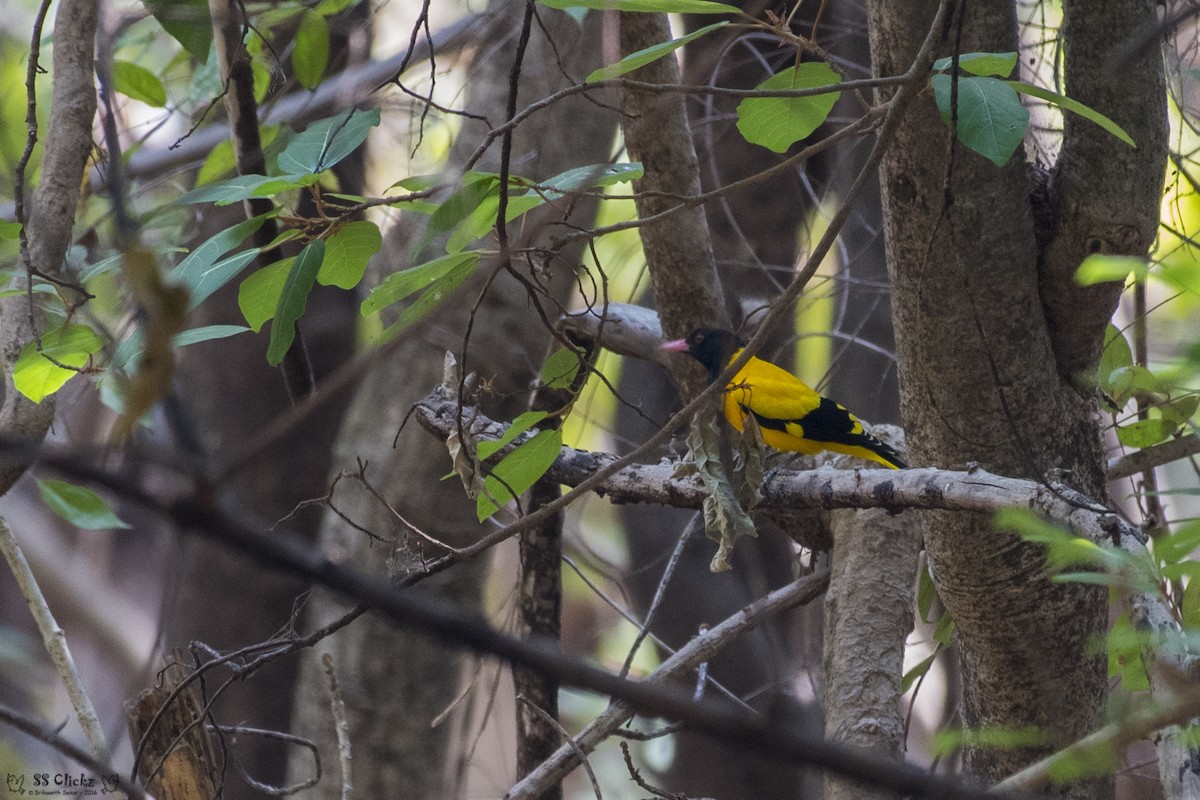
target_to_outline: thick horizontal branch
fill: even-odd
[[[1012,507],[1029,508],[1062,523],[1078,534],[1099,541],[1120,542],[1123,537],[1141,538],[1137,530],[1110,510],[1068,488],[991,474],[983,470],[957,471],[923,468],[903,470],[862,469],[850,470],[826,469],[799,471],[780,469],[770,474],[763,487],[763,500],[756,509],[792,509],[880,508],[895,512],[913,509],[989,512]],[[659,504],[682,508],[700,508],[706,496],[702,483],[694,476],[677,474],[677,463],[635,464],[615,472],[596,487],[596,492],[614,502]],[[457,430],[460,410],[451,392],[439,386],[416,406],[415,415],[420,424],[434,434],[445,438]],[[547,475],[565,485],[576,486],[618,457],[564,447]],[[478,440],[499,439],[506,426],[482,415],[476,408],[462,408],[464,429]],[[529,434],[517,438],[501,455],[524,442]]]

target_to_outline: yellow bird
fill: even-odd
[[[893,469],[907,468],[894,449],[865,430],[862,422],[841,405],[820,395],[792,374],[771,363],[752,356],[726,386],[724,412],[729,423],[740,432],[746,419],[753,416],[759,426],[764,442],[775,449],[811,455],[825,450],[873,461]],[[715,381],[727,365],[741,353],[745,343],[734,333],[716,328],[700,328],[693,331],[684,339],[672,340],[660,346],[662,350],[688,353],[706,368],[710,382]]]

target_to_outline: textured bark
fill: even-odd
[[[450,707],[460,690],[463,656],[423,637],[400,634],[379,619],[364,617],[321,647],[335,656],[354,747],[353,785],[363,797],[458,797],[456,742],[470,742],[474,736],[456,734],[454,720],[431,728],[431,722]],[[447,301],[418,327],[406,331],[398,348],[368,376],[358,391],[338,439],[334,468],[357,471],[357,458],[369,463],[368,479],[404,517],[430,535],[455,546],[474,541],[485,531],[458,481],[440,481],[451,467],[445,445],[411,425],[391,444],[410,405],[441,380],[444,351],[460,354],[471,306],[483,285],[477,279]],[[485,398],[490,412],[510,419],[525,408],[528,385],[546,349],[549,334],[540,326],[524,288],[508,275],[499,274],[476,313],[465,367],[494,382],[495,393]],[[516,173],[543,180],[568,168],[605,161],[609,153],[615,120],[606,121],[602,109],[577,97],[555,104],[517,128],[511,159]],[[386,538],[386,544],[375,544],[339,516],[327,514],[321,536],[322,545],[337,557],[373,570],[400,573],[421,556],[443,553],[408,536],[388,509],[353,484],[334,500],[346,517]],[[541,25],[534,24],[521,77],[521,103],[547,96],[567,82],[563,68],[577,81],[599,63],[599,14],[590,14],[582,27],[560,12],[538,8]],[[468,84],[467,111],[486,116],[492,127],[503,122],[522,1],[492,0]],[[323,708],[326,691],[317,653],[304,661],[294,720],[297,732],[312,738],[329,758],[336,752],[332,724]],[[426,584],[459,606],[479,606],[486,568],[484,558],[445,571]],[[389,234],[379,265],[389,272],[402,268],[419,234],[402,226]],[[580,250],[572,247],[550,263],[550,305],[567,300],[574,277],[560,265],[578,263]],[[451,168],[462,164],[489,129],[482,122],[466,120],[450,156]],[[520,247],[563,212],[551,208],[511,234],[513,247]],[[317,594],[311,604],[309,624],[317,624],[345,610],[327,595]],[[329,774],[312,797],[340,798],[340,783]],[[571,221],[587,226],[595,206],[580,202]],[[475,168],[496,171],[500,159],[496,144]],[[292,767],[298,776],[305,767],[298,760]],[[480,274],[492,271],[494,264],[483,264]]]
[[[914,514],[899,515],[880,509],[835,511],[830,515],[834,538],[830,586],[825,599],[824,682],[825,731],[827,738],[891,759],[903,758],[905,748],[905,717],[900,698],[906,639],[913,626],[915,585],[923,528]],[[826,774],[824,800],[872,800],[896,797],[895,794]]]
[[[653,298],[668,336],[682,336],[700,324],[740,325],[748,312],[762,306],[794,262],[800,214],[794,199],[802,190],[801,181],[793,174],[742,190],[705,208],[688,209],[640,231],[653,282]],[[688,530],[692,533],[653,619],[652,630],[672,646],[681,646],[703,625],[721,619],[789,578],[790,544],[776,528],[765,530],[755,544],[734,550],[734,569],[718,575],[710,572],[711,546],[700,534],[697,514],[676,509],[631,506],[621,509],[633,566],[627,583],[642,613],[647,613],[659,590],[662,570],[640,565],[659,564]],[[636,190],[669,192],[667,197],[645,196],[637,202],[641,219],[699,193],[758,172],[776,161],[779,156],[745,142],[726,115],[735,105],[723,100],[693,104],[689,120],[680,95],[624,93],[624,127],[632,158],[642,159],[647,173]],[[796,769],[788,765],[734,756],[709,738],[684,730],[679,733],[677,754],[661,781],[672,790],[726,798],[794,795],[799,782]],[[710,666],[711,677],[742,697],[754,694],[763,706],[795,702],[782,691],[761,692],[764,686],[780,686],[789,670],[789,650],[779,628],[768,625],[748,636],[741,647],[721,653]],[[662,366],[644,361],[626,360],[621,374],[621,395],[643,413],[619,410],[618,440],[638,444],[658,429],[654,422],[679,406],[676,388]],[[742,50],[726,54],[727,36],[702,39],[685,60],[686,83],[706,83],[717,71],[721,85],[753,85],[765,78],[760,62]],[[668,35],[664,18],[644,13],[621,16],[621,50],[623,54],[654,44]],[[680,82],[679,66],[669,57],[638,71],[631,77],[656,82]],[[703,372],[681,358],[685,395],[704,385]],[[768,345],[774,355],[787,346],[786,330]]]
[[[208,542],[189,538],[180,545],[178,586],[163,605],[168,646],[183,647],[193,640],[224,651],[270,639],[289,626],[304,584],[278,572],[263,572],[259,566]],[[182,351],[178,379],[180,397],[198,431],[203,451],[219,459],[251,443],[267,424],[291,408],[291,399],[279,370],[266,363],[267,335],[240,336],[191,346]],[[227,488],[235,500],[265,519],[278,520],[296,509],[298,503],[324,495],[334,437],[349,398],[343,396],[326,400],[321,409],[257,455]],[[313,287],[303,319],[305,339],[315,378],[320,381],[353,357],[357,301],[354,294],[330,287]],[[271,663],[251,681],[234,683],[222,696],[215,713],[223,723],[244,723],[268,729],[286,730],[290,719],[297,661],[285,658]],[[254,779],[278,786],[284,782],[287,748],[265,737],[240,737],[234,747],[239,762]],[[244,324],[234,281],[201,304],[191,316],[190,325]],[[229,98],[233,119],[233,133],[247,137],[236,146],[241,171],[260,169],[262,155],[252,114]],[[208,209],[198,223],[195,241],[200,241],[247,216],[240,206]],[[359,152],[341,161],[334,170],[340,187],[347,192],[361,191],[363,154]],[[319,514],[307,508],[289,519],[290,526],[311,541],[316,537]],[[261,795],[229,771],[222,791],[227,800]],[[335,55],[348,50],[345,36],[334,36],[331,45]],[[248,70],[248,64],[234,51],[228,56],[236,69]],[[299,214],[312,213],[311,202],[302,198]],[[257,232],[271,239],[268,225]],[[240,43],[240,26],[233,36]]]
[[[1047,319],[1039,272],[1042,255],[1033,220],[1026,168],[1018,156],[1001,169],[959,146],[950,160],[948,131],[928,96],[909,111],[882,165],[884,208],[902,386],[902,407],[913,463],[955,468],[973,461],[1004,474],[1040,479],[1053,470],[1063,470],[1070,483],[1097,500],[1105,496],[1097,409],[1065,380],[1058,336],[1066,321]],[[963,719],[970,728],[1036,727],[1048,735],[1051,749],[1080,737],[1097,727],[1105,695],[1105,664],[1088,643],[1106,629],[1106,592],[1083,585],[1049,583],[1041,549],[995,531],[979,516],[933,515],[926,547],[940,594],[956,621],[964,674]],[[932,8],[924,13],[883,1],[870,5],[872,49],[879,75],[904,70],[927,30]],[[969,3],[962,29],[961,52],[1016,50],[1016,26],[1011,2]],[[1044,748],[1021,750],[971,750],[967,769],[986,780],[998,780],[1046,752]],[[1105,780],[1063,789],[1070,796],[1103,796]],[[1095,332],[1084,347],[1071,343],[1061,353],[1099,352]],[[1109,313],[1097,303],[1083,299],[1087,320]],[[1162,176],[1149,170],[1135,179],[1157,188]],[[958,30],[952,24],[948,41],[936,55],[949,55]],[[1066,45],[1078,52],[1095,44],[1083,38]],[[1156,189],[1134,193],[1139,199],[1156,195]],[[1107,191],[1111,184],[1098,184],[1087,191]],[[1088,178],[1064,166],[1076,181]],[[1153,84],[1138,90],[1153,95]]]
[[[69,0],[59,5],[55,19],[53,96],[48,129],[55,133],[46,140],[38,187],[34,190],[24,231],[28,244],[29,266],[50,275],[59,275],[73,236],[73,229],[86,162],[93,148],[93,123],[97,103],[94,72],[94,55],[98,10],[90,0]],[[18,392],[12,382],[12,370],[23,346],[41,332],[41,315],[29,306],[30,298],[22,295],[0,300],[0,354],[3,358],[3,379],[0,409],[0,430],[10,436],[39,439],[45,435],[54,419],[55,403],[51,397],[36,405]],[[0,468],[0,495],[6,492],[25,471],[25,465]]]
[[[1077,114],[1064,114],[1064,137],[1061,152],[1052,172],[1045,225],[1037,234],[1048,239],[1040,256],[1040,290],[1059,374],[1069,381],[1098,362],[1105,331],[1123,289],[1123,281],[1080,287],[1073,278],[1076,269],[1085,256],[1097,253],[1145,257],[1156,235],[1167,149],[1166,90],[1161,53],[1157,47],[1145,47],[1141,55],[1118,67],[1111,62],[1114,54],[1133,37],[1150,28],[1157,20],[1155,0],[1107,0],[1084,3],[1077,0],[1064,3],[1064,60],[1066,94],[1113,119],[1127,131],[1136,144],[1136,150]]]

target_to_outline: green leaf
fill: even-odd
[[[253,94],[256,103],[260,105],[264,102],[273,82],[273,78],[271,70],[259,60],[255,59],[251,63]]]
[[[761,91],[829,87],[830,91],[818,95],[790,98],[784,97],[746,98],[737,107],[738,129],[747,141],[767,148],[777,153],[783,153],[794,143],[807,137],[821,125],[830,113],[840,94],[836,87],[841,78],[824,62],[806,62],[771,77],[755,88]]]
[[[330,168],[355,151],[365,140],[371,128],[380,123],[380,109],[373,108],[368,110],[354,109],[312,123],[303,131],[295,135],[278,158],[278,169],[290,173],[320,173]]]
[[[1022,81],[1005,81],[1018,92],[1044,100],[1057,105],[1065,111],[1069,111],[1084,117],[1098,125],[1118,139],[1135,148],[1136,144],[1126,131],[1109,117],[1077,101],[1065,96]]]
[[[934,601],[937,597],[936,589],[927,563],[922,566],[919,576],[917,598],[917,608],[920,620],[926,623],[932,622],[929,616]]]
[[[325,257],[316,280],[322,285],[333,285],[343,289],[352,289],[362,280],[369,259],[382,248],[382,237],[378,227],[371,221],[353,221],[341,227],[326,239]]]
[[[542,411],[527,411],[515,418],[499,439],[478,442],[476,446],[476,454],[479,460],[485,460],[503,448],[521,434],[547,417],[549,413]]]
[[[585,83],[591,83],[618,77],[655,61],[673,52],[681,47],[722,27],[728,25],[728,21],[722,21],[704,27],[677,39],[657,44],[629,54],[616,63],[595,70],[586,77]]]
[[[1029,120],[1029,112],[1021,103],[1013,87],[1007,82],[989,77],[959,77],[958,82],[958,138],[965,146],[990,160],[998,166],[1002,166],[1010,159],[1022,142]],[[931,78],[937,105],[944,121],[949,124],[951,120],[951,76],[939,73]]]
[[[958,66],[964,71],[977,76],[992,76],[1004,78],[1011,74],[1017,63],[1018,57],[1017,52],[997,53],[990,53],[975,52],[960,55]],[[943,71],[951,68],[953,61],[951,57],[945,57],[936,60],[932,68],[936,71]]]
[[[932,751],[935,758],[944,758],[965,747],[983,748],[1004,750],[1043,746],[1049,742],[1048,734],[1033,726],[1023,728],[984,728],[975,730],[963,729],[952,729],[939,731],[935,734]]]
[[[952,615],[946,610],[939,619],[931,636],[932,640],[944,646],[950,646],[952,642],[952,637],[956,626]]]
[[[1084,286],[1113,281],[1126,281],[1132,272],[1137,283],[1145,282],[1148,272],[1148,267],[1146,259],[1138,257],[1101,254],[1092,254],[1085,258],[1077,269],[1075,277],[1077,283]]]
[[[115,515],[104,501],[93,490],[66,481],[35,479],[42,500],[53,512],[78,528],[90,530],[104,530],[116,528],[129,528],[130,526]]]
[[[190,291],[190,302],[192,309],[237,274],[230,271],[234,265],[226,264],[218,269],[218,260],[227,253],[240,245],[276,213],[272,212],[242,221],[217,233],[198,246],[178,263],[166,276],[167,282],[184,285]],[[257,254],[257,249],[249,250],[251,261]],[[245,267],[244,262],[238,268]]]
[[[286,258],[257,270],[243,281],[239,287],[238,298],[239,307],[251,330],[258,332],[266,322],[273,318],[285,283],[295,259]]]
[[[483,201],[493,194],[499,182],[498,176],[491,173],[467,173],[462,178],[462,186],[451,194],[445,201],[441,202],[431,215],[421,238],[413,253],[421,253],[436,237],[449,231],[472,216]],[[479,233],[480,237],[488,229],[484,226]]]
[[[740,10],[734,6],[709,0],[538,0],[541,4],[551,8],[562,10],[577,8],[600,10],[612,9],[626,12],[667,13],[683,13],[704,14],[708,13],[741,14]]]
[[[1127,614],[1121,614],[1114,622],[1106,637],[1106,648],[1109,677],[1120,678],[1122,689],[1129,692],[1145,690],[1149,688],[1148,680],[1141,654],[1142,647],[1146,643],[1145,638],[1139,635],[1131,624]]]
[[[552,389],[569,389],[578,374],[581,364],[580,355],[571,348],[563,347],[550,355],[542,365],[539,379],[541,384]]]
[[[1192,578],[1185,587],[1181,610],[1182,622],[1184,627],[1188,629],[1195,629],[1200,628],[1200,579]]]
[[[153,107],[161,108],[166,106],[167,96],[163,84],[156,75],[144,67],[127,61],[115,60],[112,64],[112,76],[113,88],[120,93]]]
[[[212,43],[212,27],[207,0],[143,0],[146,7],[168,34],[175,38],[198,63],[203,64],[208,60]]]
[[[474,271],[479,262],[479,253],[474,251],[448,255],[418,266],[390,275],[376,287],[364,301],[361,307],[361,314],[365,316],[375,313],[419,291],[432,289],[437,282],[451,275],[462,273],[462,278]]]
[[[319,179],[316,174],[302,174],[278,176],[251,175],[239,176],[194,189],[180,197],[176,202],[182,204],[190,204],[212,202],[218,205],[226,205],[252,198],[263,197],[272,197],[283,192],[311,185]]]
[[[357,5],[360,0],[323,0],[315,7],[314,11],[319,14],[326,17],[332,16],[352,6]]]
[[[58,391],[64,384],[78,373],[74,370],[58,366],[49,359],[70,367],[82,368],[87,364],[90,357],[103,348],[103,342],[91,328],[82,324],[70,323],[60,328],[42,333],[40,351],[37,340],[31,341],[23,347],[14,366],[13,381],[18,391],[35,403],[40,403],[45,397]]]
[[[308,10],[301,18],[296,32],[292,60],[293,68],[297,78],[306,89],[313,89],[321,82],[328,64],[330,45],[329,27],[323,15]]]
[[[641,163],[601,164],[575,168],[562,173],[543,183],[532,186],[523,194],[510,194],[506,210],[506,222],[510,222],[542,204],[588,188],[608,186],[640,178],[644,173]],[[422,246],[446,225],[456,226],[446,245],[447,253],[456,253],[485,235],[494,228],[499,210],[499,196],[498,179],[485,186],[486,181],[497,176],[484,174],[476,190],[486,192],[476,207],[456,223],[452,219],[474,201],[474,196],[460,191],[456,204],[441,216],[435,211]],[[528,180],[513,178],[510,185],[529,186]]]
[[[321,240],[315,240],[307,245],[296,258],[285,281],[273,319],[266,360],[273,366],[277,366],[293,343],[295,336],[295,324],[304,312],[308,296],[314,285],[324,257],[325,243]]]
[[[1184,258],[1165,259],[1160,265],[1159,277],[1167,283],[1177,288],[1195,295],[1200,295],[1200,266],[1195,263],[1191,255]]]
[[[236,165],[235,156],[231,139],[225,139],[218,143],[209,153],[196,175],[195,186],[200,187],[219,179],[233,171]],[[260,130],[260,138],[262,147],[266,150],[276,139],[280,131],[280,125],[261,125]]]
[[[1119,368],[1110,373],[1111,392],[1119,404],[1123,406],[1126,401],[1137,394],[1152,395],[1163,392],[1164,388],[1162,381],[1149,370],[1139,365],[1132,365],[1125,367]]]
[[[1192,394],[1183,396],[1160,405],[1157,408],[1163,419],[1176,427],[1180,427],[1189,423],[1200,405],[1200,395]]]
[[[1188,558],[1200,545],[1200,521],[1194,521],[1181,526],[1176,530],[1169,534],[1157,537],[1152,540],[1152,547],[1155,558],[1164,565],[1178,563]]]
[[[477,516],[481,522],[499,510],[498,504],[503,505],[526,491],[540,478],[544,475],[560,454],[562,443],[561,431],[556,430],[542,431],[510,453],[495,466],[484,481],[484,489],[477,498]]]
[[[206,341],[222,339],[250,331],[251,329],[245,326],[224,324],[215,324],[187,330],[175,335],[172,340],[173,346],[182,347]]]
[[[1097,373],[1097,383],[1103,391],[1111,393],[1112,389],[1112,376],[1115,371],[1132,366],[1133,360],[1131,347],[1122,332],[1109,322],[1105,338],[1106,343],[1102,351]]]
[[[935,661],[939,653],[936,649],[935,652],[930,655],[904,673],[902,677],[902,683],[901,687],[902,693],[908,692],[917,681],[926,674]]]
[[[1145,419],[1121,426],[1116,429],[1117,440],[1124,446],[1136,449],[1148,447],[1163,441],[1170,437],[1176,428],[1174,424],[1162,419]]]
[[[21,226],[19,222],[3,220],[0,220],[0,240],[18,240]]]

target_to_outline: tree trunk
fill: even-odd
[[[332,653],[349,715],[355,792],[365,797],[453,797],[459,795],[459,761],[476,734],[456,735],[453,723],[432,724],[460,694],[464,663],[461,653],[404,633],[368,616],[326,641],[304,660],[294,719],[296,732],[315,740],[329,764],[336,763],[333,724],[326,709],[328,691],[319,663],[320,652]],[[439,480],[452,468],[445,445],[411,425],[391,444],[410,406],[441,380],[444,351],[459,353],[482,280],[474,280],[403,336],[400,347],[371,371],[357,393],[338,438],[334,469],[356,472],[358,459],[368,464],[367,479],[405,519],[429,535],[456,547],[476,540],[488,529],[476,521],[474,506],[457,480]],[[506,274],[499,274],[475,313],[466,366],[494,389],[482,399],[490,413],[508,420],[525,409],[530,382],[545,351],[549,335],[531,314],[530,298],[521,284]],[[569,168],[607,160],[615,122],[593,103],[574,97],[552,105],[516,128],[512,151],[513,173],[543,180]],[[333,499],[343,516],[327,513],[320,538],[326,550],[365,568],[401,574],[424,555],[444,554],[408,535],[387,507],[353,484]],[[520,100],[524,104],[549,95],[566,84],[562,69],[577,81],[599,64],[599,14],[589,14],[582,27],[563,13],[539,7],[521,71]],[[525,3],[521,0],[492,0],[468,84],[467,112],[484,116],[493,127],[505,121],[510,75]],[[442,573],[426,583],[462,607],[480,606],[487,560],[477,559]],[[567,301],[575,279],[566,266],[579,263],[582,248],[572,245],[550,262],[550,297],[538,300],[549,308]],[[378,265],[388,272],[404,268],[417,235],[402,225],[390,233]],[[452,150],[450,169],[463,164],[485,135],[488,126],[468,118]],[[342,613],[346,609],[325,594],[315,594],[310,606],[311,627]],[[514,233],[512,248],[520,248],[560,211],[527,216],[520,240]],[[340,798],[342,781],[329,769],[312,797]],[[572,223],[588,226],[596,206],[579,202]],[[498,170],[498,141],[474,170]],[[374,543],[348,520],[386,538],[385,544]],[[297,777],[307,769],[301,756],[291,765]],[[478,273],[486,276],[496,265],[485,262]]]
[[[905,117],[881,167],[888,253],[902,390],[902,409],[913,463],[960,469],[974,461],[997,473],[1045,480],[1057,470],[1069,483],[1099,501],[1105,497],[1096,402],[1073,387],[1073,371],[1093,361],[1119,286],[1093,293],[1071,285],[1068,277],[1090,249],[1144,255],[1153,237],[1163,172],[1165,136],[1161,66],[1155,51],[1096,94],[1077,70],[1096,70],[1110,50],[1112,36],[1127,36],[1155,19],[1152,2],[1091,3],[1086,13],[1067,3],[1066,91],[1126,125],[1139,144],[1133,151],[1094,126],[1067,116],[1066,137],[1047,194],[1057,202],[1050,226],[1032,207],[1029,171],[1020,156],[1000,168],[960,146],[954,148],[930,96],[918,101]],[[1105,661],[1092,644],[1107,628],[1106,590],[1079,584],[1049,582],[1042,550],[995,528],[979,516],[935,514],[926,544],[934,579],[956,625],[963,668],[963,718],[967,727],[1012,730],[1034,726],[1049,738],[1045,747],[969,750],[967,769],[989,783],[1097,727],[1106,692]],[[878,75],[903,73],[928,32],[933,10],[877,1],[870,5],[872,50]],[[949,55],[961,32],[961,52],[1017,50],[1016,20],[1011,2],[967,3],[965,19],[953,21],[935,55]],[[1103,796],[1105,780],[1063,789],[1075,798]],[[1120,226],[1120,242],[1096,229],[1098,198],[1104,198],[1105,230]],[[1086,154],[1088,172],[1074,168]]]

